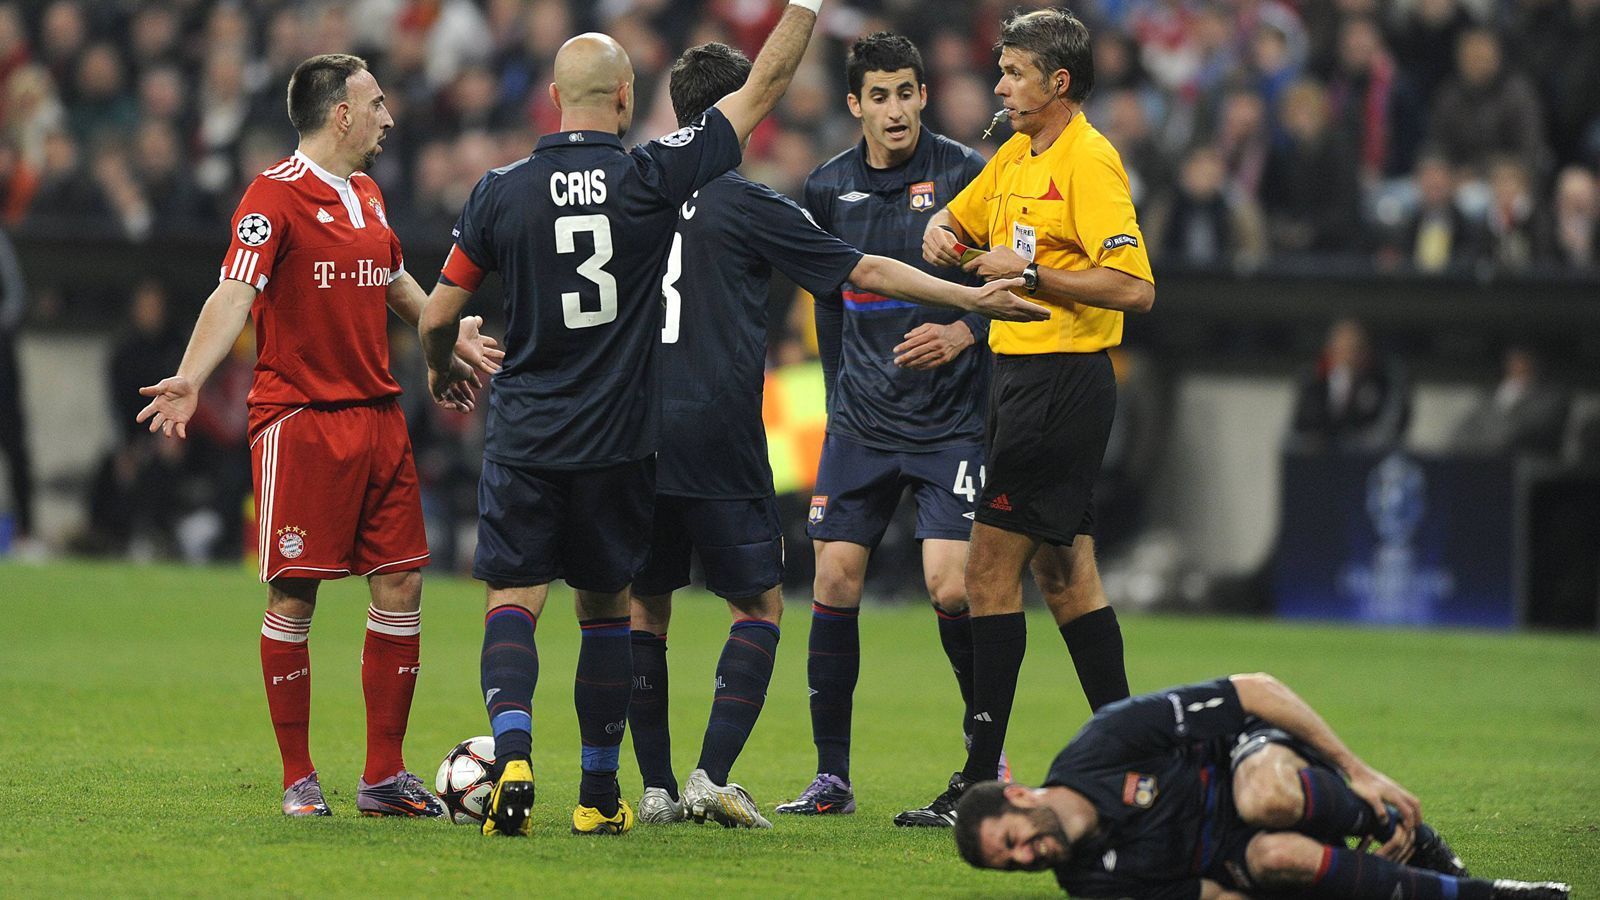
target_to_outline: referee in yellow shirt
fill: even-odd
[[[962,246],[987,249],[962,266],[988,279],[1022,277],[1026,294],[1051,307],[1051,319],[1034,323],[993,323],[988,340],[995,355],[986,434],[987,480],[976,512],[966,572],[974,648],[972,741],[966,765],[949,784],[952,801],[972,782],[993,779],[1002,747],[1027,639],[1020,593],[1022,573],[1029,565],[1067,644],[1088,702],[1093,709],[1128,696],[1120,626],[1105,598],[1094,559],[1092,486],[1099,473],[1115,410],[1115,377],[1106,349],[1121,343],[1124,312],[1146,312],[1155,301],[1153,277],[1119,154],[1081,113],[1094,80],[1090,35],[1082,22],[1066,11],[1045,8],[1005,21],[998,46],[1001,75],[995,89],[1015,132],[970,185],[930,220],[924,235],[924,257],[937,265],[962,265]],[[908,343],[900,351],[902,365],[920,365],[918,348]]]

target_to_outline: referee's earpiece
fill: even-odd
[[[1056,93],[1058,97],[1063,89],[1063,84],[1062,80],[1058,77],[1056,85]]]

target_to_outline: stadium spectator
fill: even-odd
[[[1301,80],[1283,93],[1279,113],[1284,138],[1271,149],[1262,179],[1261,199],[1269,224],[1270,240],[1277,251],[1290,254],[1308,251],[1345,251],[1358,249],[1362,236],[1357,160],[1345,135],[1331,128],[1326,91],[1315,81]]]
[[[1386,266],[1406,265],[1418,272],[1434,274],[1467,266],[1477,258],[1482,240],[1483,226],[1467,217],[1457,203],[1455,171],[1446,158],[1439,154],[1425,153],[1418,162],[1415,174],[1417,195],[1415,204],[1380,251],[1380,260]]]
[[[128,61],[134,72],[141,76],[153,69],[182,64],[183,59],[180,41],[182,34],[182,23],[176,9],[164,3],[142,3],[132,15],[128,29]]]
[[[245,78],[245,56],[227,43],[219,43],[205,55],[203,74],[197,96],[199,109],[195,134],[196,143],[195,174],[202,188],[213,194],[225,194],[234,184],[233,176],[239,140],[247,123],[251,105]],[[211,29],[226,35],[233,33],[229,26]]]
[[[1455,432],[1451,447],[1458,452],[1476,454],[1526,454],[1551,459],[1559,457],[1571,406],[1570,392],[1550,380],[1538,355],[1528,347],[1512,346],[1505,351],[1502,379],[1492,393],[1482,399],[1478,406],[1462,420]]]
[[[1292,419],[1289,449],[1300,452],[1327,452],[1378,453],[1399,447],[1409,421],[1411,405],[1410,385],[1398,360],[1376,351],[1365,327],[1354,319],[1342,319],[1331,327],[1324,350],[1314,367],[1301,378]]]
[[[1593,272],[1600,264],[1600,186],[1591,170],[1578,166],[1569,166],[1561,171],[1556,181],[1553,201],[1541,220],[1536,245],[1537,252],[1547,263],[1569,272]]]
[[[1588,146],[1600,113],[1600,3],[1595,0],[1526,0],[1515,5],[1510,34],[1519,57],[1530,69],[1544,102],[1551,147],[1558,165],[1564,165],[1584,159],[1594,149]]]
[[[60,236],[80,233],[85,230],[103,233],[107,226],[105,217],[109,210],[107,200],[96,182],[86,176],[81,163],[78,143],[68,131],[58,129],[45,137],[43,167],[40,172],[39,185],[23,227],[30,232]]]
[[[1500,36],[1488,27],[1474,27],[1462,32],[1456,43],[1456,64],[1453,76],[1442,84],[1433,98],[1427,140],[1468,176],[1482,177],[1494,155],[1511,155],[1529,172],[1541,172],[1546,159],[1541,103],[1528,77],[1505,66]]]
[[[1420,112],[1388,51],[1377,23],[1369,17],[1346,18],[1339,28],[1337,65],[1329,81],[1329,97],[1335,130],[1349,136],[1358,152],[1363,185],[1371,186],[1381,177],[1407,172],[1420,134]]]
[[[64,101],[74,102],[77,98],[71,93],[74,73],[88,37],[88,27],[81,5],[75,0],[54,0],[44,10],[40,20],[37,58],[47,69],[55,85],[62,91]]]
[[[1272,150],[1272,140],[1265,103],[1259,95],[1247,89],[1235,89],[1228,92],[1223,101],[1215,141],[1226,170],[1228,192],[1236,203],[1255,205],[1260,202],[1261,185]]]
[[[160,120],[150,120],[140,126],[134,141],[133,173],[150,209],[152,220],[150,232],[155,235],[192,235],[200,233],[210,222],[211,208],[195,183],[183,156],[177,131],[169,124]]]
[[[1456,49],[1459,36],[1472,25],[1472,19],[1459,0],[1414,0],[1404,10],[1394,45],[1402,70],[1422,98],[1434,98],[1439,88],[1455,68]]]
[[[1535,203],[1532,185],[1533,176],[1518,157],[1502,156],[1493,160],[1488,167],[1489,202],[1484,211],[1483,225],[1484,241],[1479,261],[1495,269],[1513,272],[1526,271],[1534,265],[1538,241]]]
[[[1161,260],[1196,266],[1226,265],[1240,248],[1235,236],[1234,214],[1225,195],[1225,171],[1220,157],[1215,148],[1207,145],[1194,148],[1184,159],[1172,198],[1160,217],[1164,222],[1152,247],[1153,254]]]

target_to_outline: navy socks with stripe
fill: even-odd
[[[853,693],[858,679],[860,658],[857,608],[835,607],[815,601],[808,645],[808,679],[813,735],[818,755],[817,773],[832,774],[848,783]]]
[[[679,798],[679,786],[672,770],[668,716],[669,687],[666,634],[658,635],[648,631],[633,630],[631,634],[633,683],[628,718],[636,758],[645,788],[658,787],[667,790],[673,799]]]
[[[1372,807],[1351,789],[1338,773],[1321,768],[1307,767],[1298,771],[1304,802],[1302,816],[1293,829],[1322,842],[1328,844],[1341,843],[1346,836],[1365,836],[1375,833],[1378,824]],[[1384,834],[1381,839],[1386,839],[1392,831]]]
[[[618,799],[616,775],[632,689],[632,667],[629,617],[580,619],[581,641],[574,690],[574,699],[582,742],[581,761],[580,805],[594,808],[607,817],[616,815]]]
[[[761,712],[773,669],[780,632],[777,625],[760,619],[741,619],[733,623],[716,669],[716,688],[698,767],[705,770],[711,781],[718,785],[726,785],[732,765],[739,755]]]
[[[1379,897],[1397,900],[1492,900],[1494,883],[1486,880],[1454,877],[1405,866],[1377,856],[1340,847],[1326,847],[1319,871],[1310,884],[1295,888],[1293,895],[1317,898]]]
[[[480,662],[480,682],[495,742],[497,762],[515,759],[529,760],[531,754],[531,702],[538,674],[538,660],[535,642],[536,620],[526,608],[512,605],[494,607],[486,614],[484,638]]]

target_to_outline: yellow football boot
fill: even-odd
[[[574,809],[572,833],[589,835],[598,834],[620,834],[631,830],[635,823],[635,814],[627,802],[619,798],[617,813],[610,817],[605,817],[596,808],[579,805]]]
[[[507,763],[491,795],[482,829],[483,835],[527,836],[531,834],[531,812],[535,798],[535,783],[530,763],[523,760],[513,760]]]

